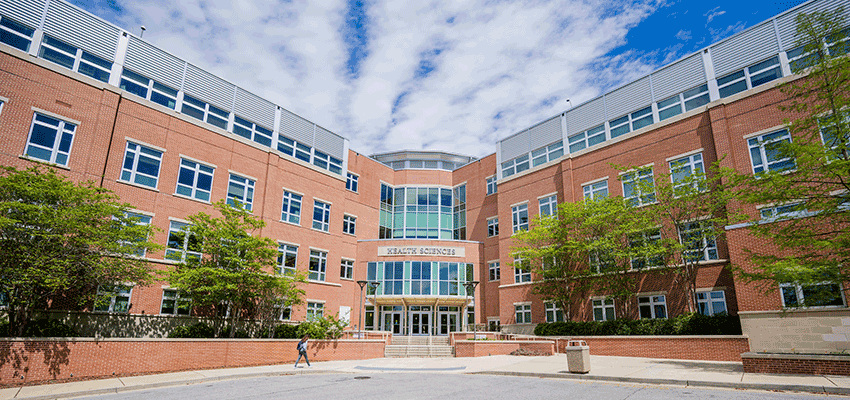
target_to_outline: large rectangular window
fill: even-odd
[[[132,287],[123,285],[100,285],[98,288],[94,306],[94,311],[117,313],[128,313],[130,306]]]
[[[307,302],[306,319],[307,321],[311,321],[323,317],[324,303],[316,302]]]
[[[499,234],[499,221],[498,217],[492,217],[487,220],[488,232],[488,237],[492,237],[500,235]]]
[[[489,281],[499,281],[500,279],[500,263],[499,261],[496,261],[488,263],[489,277]]]
[[[167,243],[165,253],[165,258],[174,261],[185,261],[188,259],[199,259],[201,256],[200,247],[195,236],[189,233],[190,225],[185,223],[175,221],[171,221],[170,224]]]
[[[211,188],[213,180],[214,168],[209,166],[185,159],[181,159],[181,163],[179,171],[176,193],[177,194],[204,201],[209,201],[211,194]]]
[[[62,166],[67,166],[76,127],[74,124],[36,112],[34,115],[33,120],[29,134],[25,151],[26,156]]]
[[[300,224],[300,216],[302,199],[301,195],[284,190],[283,197],[281,221],[287,222],[295,224]]]
[[[101,58],[50,36],[44,34],[39,52],[39,57],[57,64],[102,82],[108,82],[112,66],[112,62]]]
[[[545,310],[545,314],[546,322],[550,323],[557,322],[564,322],[565,320],[564,314],[563,310],[559,308],[555,302],[544,302]]]
[[[584,200],[599,200],[608,197],[608,185],[607,180],[608,179],[589,184],[583,186]]]
[[[318,200],[314,200],[312,229],[315,229],[327,232],[329,231],[329,227],[330,209],[331,205],[327,203]]]
[[[691,190],[690,187],[697,191],[705,190],[702,174],[704,173],[703,159],[701,153],[698,153],[669,162],[674,192],[678,194],[684,194]]]
[[[528,212],[528,203],[522,204],[512,207],[512,222],[513,234],[519,231],[528,230],[529,225]]]
[[[502,163],[502,176],[507,177],[524,171],[529,169],[529,157],[526,153],[526,155],[515,158]]]
[[[254,192],[255,182],[253,179],[247,178],[231,173],[229,179],[229,183],[227,195],[227,204],[234,205],[238,202],[246,211],[252,211],[253,198]]]
[[[631,257],[631,268],[637,270],[644,268],[658,266],[664,262],[661,254],[657,254],[657,251],[663,251],[663,249],[657,249],[656,245],[661,239],[660,229],[655,229],[635,234],[629,236],[628,240],[629,248],[642,255]]]
[[[704,315],[727,314],[727,309],[724,291],[719,290],[717,291],[701,291],[696,293],[697,304],[699,313]]]
[[[238,116],[234,116],[233,133],[260,144],[270,147],[272,143],[273,132],[271,130]]]
[[[720,97],[724,98],[754,87],[764,84],[782,77],[782,73],[778,56],[775,56],[767,60],[757,63],[738,71],[726,75],[717,79]]]
[[[666,298],[665,295],[657,295],[653,296],[639,296],[638,299],[640,318],[656,319],[667,318]]]
[[[487,178],[486,179],[486,191],[487,195],[497,193],[497,181],[496,176],[492,176]]]
[[[163,152],[131,142],[127,142],[124,160],[121,175],[121,180],[153,188],[157,187]]]
[[[787,155],[783,150],[784,146],[791,142],[791,137],[786,129],[752,138],[747,141],[749,149],[754,173],[758,173],[770,171],[782,172],[796,168],[795,160]]]
[[[653,172],[651,168],[644,168],[637,171],[627,173],[622,176],[623,196],[632,206],[641,206],[653,203],[656,201],[654,186]]]
[[[454,204],[453,211],[453,240],[466,240],[466,185],[464,184],[455,187],[453,190],[453,200]]]
[[[685,247],[684,257],[690,262],[699,261],[715,260],[718,259],[718,254],[716,242],[712,236],[713,230],[709,222],[705,221],[694,221],[679,225],[678,229],[681,242]]]
[[[783,307],[813,307],[844,306],[844,301],[840,284],[824,282],[820,284],[804,285],[788,283],[780,285]]]
[[[296,274],[297,268],[297,260],[298,246],[286,244],[280,244],[278,251],[278,268],[277,273],[283,275],[291,276]]]
[[[569,147],[570,154],[603,142],[606,140],[605,131],[605,125],[601,125],[575,135],[568,137]]]
[[[520,259],[514,259],[514,273],[515,283],[531,282],[532,279],[530,265],[526,260]]]
[[[597,298],[592,300],[592,304],[594,319],[594,321],[608,321],[616,319],[615,312],[614,299]]]
[[[345,279],[353,279],[354,260],[341,259],[340,278]]]
[[[177,90],[162,84],[125,68],[122,73],[119,87],[123,90],[166,107],[173,110],[176,108],[176,104],[178,92]]]
[[[552,216],[557,214],[557,195],[552,195],[544,198],[539,199],[539,213],[541,216]]]
[[[351,172],[347,173],[346,185],[346,189],[353,192],[358,192],[358,184],[359,176],[351,173],[349,173]]]
[[[0,42],[4,43],[25,52],[28,52],[30,47],[35,29],[29,27],[23,24],[19,23],[4,16],[0,16]]]
[[[161,309],[160,314],[167,315],[179,315],[186,316],[190,315],[191,303],[188,299],[182,299],[177,290],[169,289],[164,289],[162,294]]]
[[[531,304],[521,304],[519,305],[515,305],[515,319],[517,324],[528,324],[532,323],[531,312]]]
[[[323,251],[311,250],[310,255],[308,279],[316,281],[325,281],[326,279],[327,253]]]
[[[138,243],[145,241],[148,237],[139,237],[134,240],[128,241],[123,243],[132,254],[138,257],[144,257],[146,253],[147,248],[138,248]],[[150,225],[152,217],[144,214],[130,212],[126,212],[125,215],[130,219],[137,225]]]

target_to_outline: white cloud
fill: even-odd
[[[680,40],[687,41],[691,39],[692,38],[691,33],[691,31],[680,30],[675,36],[676,38]]]
[[[346,71],[347,52],[341,32],[346,10],[342,0],[320,2],[301,0],[271,4],[262,0],[232,2],[197,0],[166,2],[159,0],[120,0],[120,25],[131,30],[146,24],[145,39],[194,64],[297,113],[351,140],[351,148],[364,154],[403,149],[441,150],[481,156],[494,152],[496,141],[568,108],[567,97],[575,106],[611,88],[647,73],[655,67],[644,55],[627,52],[615,57],[604,57],[611,50],[625,43],[626,33],[660,6],[656,3],[623,3],[601,0],[491,2],[487,0],[425,0],[418,2],[380,1],[368,2],[368,56],[361,61],[359,78],[351,80]],[[422,54],[427,54],[432,71],[426,76],[417,75]]]
[[[710,23],[711,23],[714,18],[718,16],[724,15],[727,11],[716,11],[721,7],[719,6],[710,10],[705,14],[703,15],[707,17],[706,26]]]

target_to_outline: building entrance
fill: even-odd
[[[427,335],[431,334],[431,306],[410,306],[410,335]]]
[[[451,332],[458,331],[458,307],[439,307],[438,318],[439,324],[439,328],[438,335],[447,335]]]
[[[382,326],[384,331],[389,331],[396,335],[403,334],[402,329],[403,313],[400,311],[393,311],[389,312],[384,312],[382,316],[383,322]]]

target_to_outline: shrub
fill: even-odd
[[[202,322],[199,322],[192,325],[184,326],[180,326],[176,328],[169,333],[168,338],[212,338],[216,335],[214,329],[208,325]]]
[[[690,313],[667,319],[649,319],[629,320],[621,319],[610,321],[574,321],[537,324],[534,333],[539,336],[600,336],[623,335],[741,335],[740,319],[736,316],[730,316],[723,314],[708,316],[696,313]]]
[[[309,335],[311,338],[318,339],[337,339],[342,336],[343,329],[347,326],[347,322],[336,319],[336,317],[330,315],[312,319],[312,320],[300,324],[297,329],[298,337],[305,335]]]
[[[27,326],[22,337],[80,337],[79,333],[69,326],[57,320],[41,319],[30,321]],[[0,324],[0,337],[9,337],[9,321],[2,321]]]
[[[298,330],[299,326],[297,325],[291,325],[283,324],[279,325],[275,328],[274,335],[275,338],[292,339],[299,338],[298,334]]]

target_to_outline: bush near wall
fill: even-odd
[[[736,316],[729,316],[724,314],[709,316],[696,313],[690,313],[667,319],[649,319],[629,320],[621,319],[609,321],[575,321],[538,324],[534,331],[535,335],[542,336],[599,336],[640,335],[665,336],[670,335],[741,335],[740,319]]]

